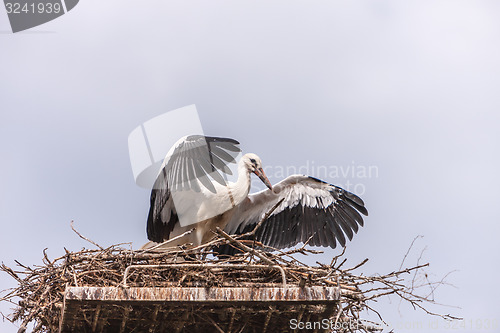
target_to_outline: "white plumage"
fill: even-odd
[[[235,162],[235,157],[239,152],[238,142],[232,139],[197,136],[189,136],[180,140],[166,158],[151,194],[151,204],[147,226],[148,238],[153,242],[145,245],[145,248],[180,235],[194,227],[196,231],[167,245],[170,246],[191,243],[196,246],[213,239],[215,227],[219,227],[231,234],[241,234],[253,230],[259,221],[282,199],[280,204],[257,230],[254,237],[264,245],[274,248],[285,248],[309,240],[308,245],[336,247],[337,243],[345,247],[346,237],[350,240],[363,224],[363,220],[360,214],[368,214],[363,202],[359,197],[341,188],[312,177],[297,175],[290,176],[272,187],[264,173],[260,158],[254,154],[245,154],[238,163],[238,176],[235,182],[226,181],[223,176],[232,173],[228,165]],[[250,195],[250,173],[254,173],[268,186],[266,190]],[[222,253],[231,253],[234,249],[228,246],[218,249]]]

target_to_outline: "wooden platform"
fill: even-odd
[[[290,332],[290,319],[302,321],[319,321],[334,316],[337,302],[344,291],[336,287],[316,286],[303,287],[276,285],[277,286],[241,287],[159,287],[154,288],[132,287],[67,287],[65,293],[59,332],[66,332],[239,332]]]

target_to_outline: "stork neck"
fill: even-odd
[[[238,165],[238,177],[236,182],[232,184],[231,189],[232,194],[236,202],[240,202],[246,197],[247,197],[250,190],[251,183],[250,172],[241,159]]]

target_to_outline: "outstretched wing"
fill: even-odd
[[[347,239],[351,240],[353,236],[364,223],[361,214],[368,215],[363,201],[356,195],[336,186],[327,183],[315,178],[301,175],[293,175],[276,184],[272,190],[265,190],[249,196],[246,200],[239,205],[239,210],[224,230],[231,234],[242,234],[253,230],[262,218],[282,199],[284,200],[261,225],[255,234],[255,239],[267,246],[279,249],[293,246],[301,242],[305,243],[309,240],[309,245],[336,248],[337,242],[344,247]],[[227,246],[222,252],[231,253]]]
[[[181,138],[170,150],[165,158],[151,192],[150,207],[147,223],[147,231],[148,239],[155,242],[162,242],[168,238],[175,225],[179,221],[172,196],[172,192],[190,190],[201,192],[200,184],[212,193],[216,192],[212,179],[224,186],[226,185],[224,174],[232,175],[231,169],[227,166],[231,163],[236,163],[236,157],[240,153],[239,142],[229,138],[210,137],[199,135],[194,135]]]
[[[236,163],[236,157],[240,153],[239,142],[235,140],[227,138],[210,137],[199,135],[192,135],[180,139],[171,149],[167,155],[161,168],[159,176],[165,177],[172,191],[191,190],[198,192],[200,191],[199,183],[214,194],[216,192],[211,180],[208,176],[222,185],[226,187],[226,182],[222,174],[232,175],[232,171],[227,165],[231,163]]]

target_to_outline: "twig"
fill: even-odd
[[[171,243],[179,239],[192,233],[195,229],[196,228],[193,228],[187,231],[182,234],[167,240],[163,242],[158,244],[153,247],[146,249],[137,251],[140,253],[150,252],[158,248],[162,247],[167,244]]]
[[[421,235],[417,235],[412,241],[407,251],[404,256],[399,268],[399,270],[401,270],[407,257],[413,246],[415,241],[419,238],[423,238],[425,236]]]
[[[345,272],[348,272],[356,269],[362,266],[367,262],[368,262],[369,259],[367,258],[365,259],[360,263],[353,267],[345,270]]]
[[[70,224],[73,231],[81,238],[96,246],[101,250],[104,250],[104,248],[99,245],[95,242],[87,238],[79,233],[74,227],[74,222],[72,219]]]
[[[225,238],[236,245],[237,246],[244,251],[247,252],[251,253],[255,255],[265,262],[271,265],[275,265],[275,263],[270,260],[259,253],[253,249],[243,244],[239,241],[233,238],[226,233],[221,229],[218,227],[216,227],[216,230],[219,235]]]

